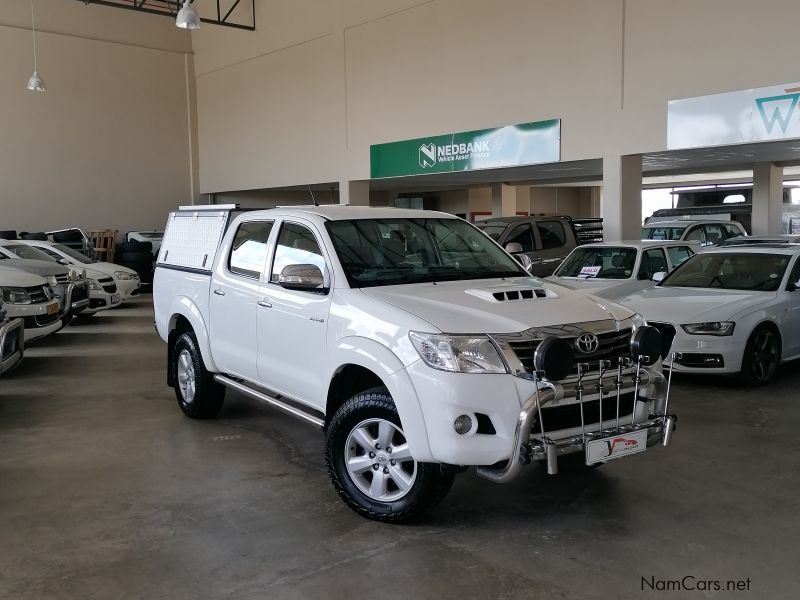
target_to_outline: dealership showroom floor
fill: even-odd
[[[322,459],[322,438],[310,426],[230,392],[218,421],[192,421],[181,415],[171,390],[165,386],[164,346],[153,331],[151,297],[147,294],[128,306],[103,313],[30,348],[24,363],[3,382],[0,447],[0,598],[328,598],[391,597],[424,598],[642,598],[642,578],[751,579],[758,598],[794,598],[798,520],[798,440],[794,434],[799,417],[797,364],[786,365],[770,390],[742,389],[732,380],[675,377],[673,402],[681,420],[672,446],[606,465],[589,474],[563,473],[554,477],[531,465],[516,482],[501,487],[464,472],[445,501],[421,522],[401,527],[365,521],[341,503],[329,483]],[[688,591],[687,597],[715,597]]]

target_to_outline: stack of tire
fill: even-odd
[[[24,232],[20,232],[18,237],[22,240],[31,240],[44,241],[48,241],[48,236],[43,232],[36,232],[32,233]]]
[[[139,241],[125,241],[116,244],[114,263],[133,269],[139,274],[142,284],[151,284],[153,277],[153,267],[154,257],[152,251],[152,243]]]

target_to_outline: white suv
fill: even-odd
[[[438,212],[337,206],[250,211],[232,219],[231,210],[211,207],[187,207],[170,215],[156,270],[153,292],[157,333],[168,343],[168,377],[183,413],[194,418],[212,418],[219,412],[228,387],[322,427],[326,436],[326,460],[333,486],[349,506],[368,518],[394,522],[410,518],[444,498],[457,471],[476,465],[478,474],[496,483],[513,480],[523,465],[538,460],[554,474],[563,460],[589,467],[669,441],[675,420],[668,412],[667,386],[660,370],[661,336],[630,309],[543,283],[529,276],[511,256],[470,223]]]

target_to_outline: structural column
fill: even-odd
[[[612,155],[603,158],[603,187],[601,201],[601,215],[603,219],[604,240],[617,241],[625,239],[637,239],[641,238],[642,214],[642,158],[640,154],[621,156]]]
[[[517,200],[516,187],[503,184],[492,184],[492,217],[507,216],[515,216],[517,211]]]
[[[767,162],[753,164],[753,191],[751,228],[754,235],[782,233],[783,187],[783,167],[772,163]]]
[[[360,180],[348,181],[339,181],[339,203],[344,205],[365,206],[369,206],[370,193],[369,180]]]

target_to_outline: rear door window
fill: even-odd
[[[694,254],[690,247],[686,246],[673,246],[666,249],[673,269],[682,263]]]
[[[235,234],[228,260],[228,268],[230,272],[246,277],[258,279],[264,267],[267,255],[267,245],[273,222],[269,221],[256,221],[241,223]]]
[[[664,251],[660,248],[655,248],[644,251],[642,255],[640,266],[637,276],[638,280],[648,280],[652,279],[653,275],[658,272],[667,272],[668,268]]]
[[[566,243],[566,236],[564,228],[561,222],[557,221],[542,221],[537,223],[537,227],[543,249],[550,249],[563,247]]]
[[[704,232],[702,226],[696,226],[691,228],[687,234],[684,239],[691,241],[698,241],[702,246],[707,244]]]
[[[717,245],[721,243],[725,238],[725,234],[723,230],[721,225],[717,224],[708,224],[704,226],[705,229],[706,243],[710,245]]]
[[[732,224],[725,224],[721,227],[723,227],[728,238],[737,237],[744,235],[739,229],[739,228]]]

